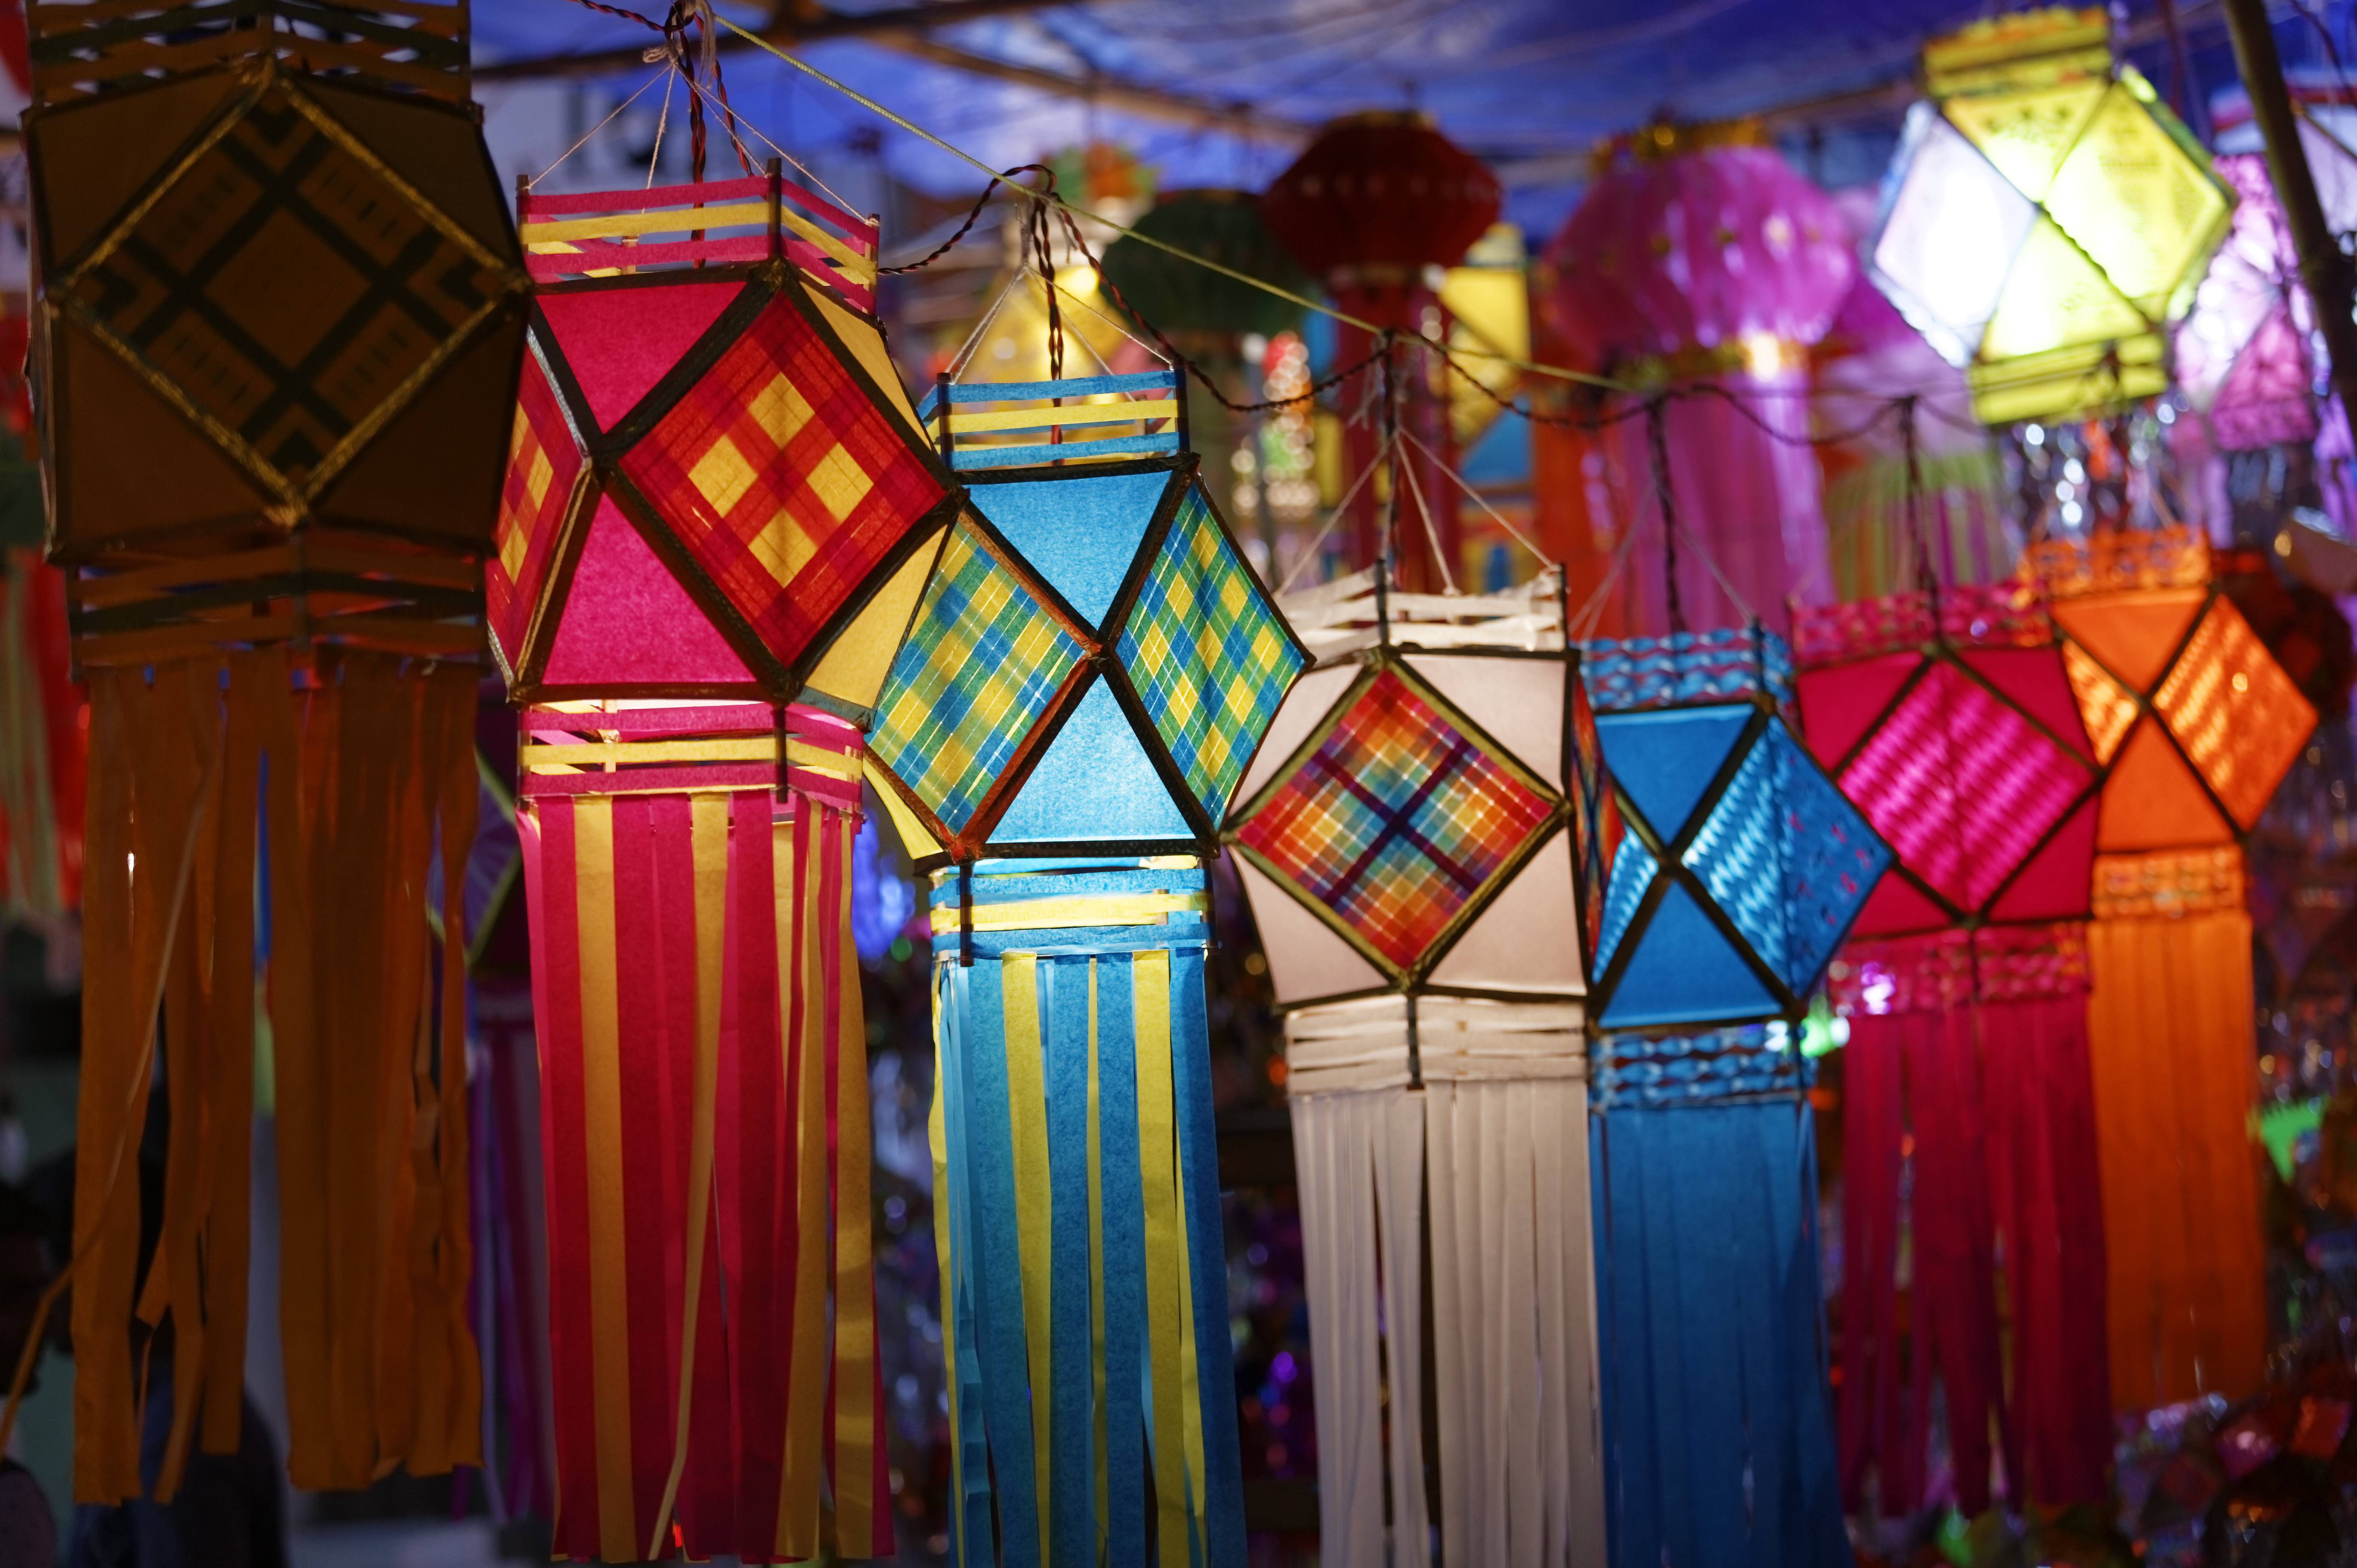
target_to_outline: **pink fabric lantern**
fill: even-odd
[[[2195,306],[2177,333],[2178,374],[2190,407],[2206,421],[2210,443],[2219,451],[2240,451],[2313,439],[2319,431],[2313,390],[2316,364],[2310,351],[2313,312],[2297,276],[2297,253],[2260,154],[2233,154],[2215,158],[2216,171],[2238,198],[2230,231],[2196,295]]]
[[[1844,220],[1826,195],[1797,175],[1752,126],[1654,127],[1620,147],[1547,251],[1556,330],[1620,381],[1690,392],[1667,406],[1667,451],[1677,514],[1689,539],[1679,540],[1678,594],[1684,621],[1695,627],[1739,624],[1747,607],[1781,634],[1789,631],[1788,596],[1818,603],[1829,596],[1818,465],[1809,446],[1807,348],[1824,335],[1857,274]],[[1624,513],[1639,531],[1632,553],[1631,630],[1656,633],[1673,630],[1664,585],[1663,535],[1643,416],[1616,425],[1609,443],[1621,482]]]

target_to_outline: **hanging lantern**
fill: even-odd
[[[2165,328],[2185,313],[2210,254],[2226,231],[2233,197],[2210,172],[2206,156],[2134,67],[2112,58],[2108,12],[2057,6],[1986,19],[1926,45],[1923,66],[1931,99],[1911,108],[1888,177],[1878,222],[1865,249],[1869,275],[1939,351],[1970,376],[1977,417],[1990,424],[2054,417],[2158,392],[2168,385]]]
[[[2098,777],[2050,618],[2027,588],[2011,584],[1932,589],[1801,615],[1798,691],[1810,747],[1897,855],[1832,970],[1836,1004],[1850,1021],[1845,1068],[1843,1372],[1839,1406],[1841,1475],[1848,1507],[1878,1513],[1900,1518],[1924,1505],[1936,1377],[1961,1509],[1975,1515],[1989,1507],[1990,1432],[2000,1432],[2011,1504],[2099,1502],[2113,1436],[2104,1356],[2103,1233],[2087,1060],[2085,920],[2094,852]],[[2000,1320],[2012,1325],[2010,1381],[1999,1366]],[[1912,1265],[1900,1262],[1901,1211],[1912,1225]],[[1910,1266],[1906,1328],[1900,1325],[1900,1277]]]
[[[2207,545],[2182,529],[2038,543],[2024,558],[2023,575],[2050,598],[2078,706],[2104,775],[2097,822],[2089,1031],[2098,1153],[2102,1163],[2113,1400],[2120,1409],[2146,1408],[2216,1390],[2234,1398],[2259,1385],[2266,1339],[2258,1210],[2244,1133],[2255,1055],[2251,944],[2240,844],[2315,726],[2316,714],[2212,578]]]
[[[954,1552],[960,1563],[1071,1561],[1138,1558],[1150,1534],[1165,1564],[1242,1560],[1241,1482],[1211,1088],[1202,953],[1210,934],[1204,867],[1221,815],[1304,657],[1232,542],[1184,446],[1173,370],[1015,383],[976,382],[956,365],[920,408],[972,497],[886,685],[871,745],[905,841],[932,881],[938,1090],[934,1101],[935,1210],[955,1460]],[[1157,1515],[1145,1519],[1144,1479],[1150,1462]],[[1027,272],[1017,290],[1052,288]]]
[[[866,1037],[848,907],[863,767],[861,737],[960,499],[889,362],[872,308],[876,228],[783,178],[774,160],[761,175],[641,191],[518,197],[536,291],[490,592],[494,640],[522,710],[520,787],[544,1088],[559,1553],[611,1560],[731,1553],[763,1562],[819,1554],[823,1498],[832,1498],[834,1550],[853,1557],[891,1552],[868,1224]]]
[[[1827,196],[1791,169],[1755,122],[1693,126],[1657,125],[1612,147],[1587,193],[1545,252],[1555,280],[1551,300],[1557,330],[1618,380],[1654,387],[1699,383],[1719,389],[1709,395],[1677,398],[1664,412],[1667,457],[1716,574],[1689,559],[1676,590],[1689,618],[1701,624],[1739,624],[1755,613],[1782,629],[1788,596],[1824,597],[1826,549],[1817,465],[1808,445],[1807,349],[1827,332],[1855,274],[1846,223]],[[1666,606],[1649,596],[1664,581],[1649,428],[1629,419],[1615,426],[1609,461],[1622,478],[1623,510],[1639,531],[1631,580],[1643,600],[1632,624],[1641,630],[1674,631]]]
[[[1812,1076],[1795,1038],[1807,999],[1893,856],[1792,736],[1781,714],[1792,682],[1784,644],[1758,628],[1589,644],[1580,660],[1603,765],[1585,781],[1599,832],[1581,934],[1591,961],[1588,995],[1603,1366],[1606,1369],[1606,1477],[1616,1563],[1836,1561],[1844,1536],[1827,1412],[1814,1230],[1813,1136],[1805,1094]]]
[[[2215,173],[2236,199],[2230,230],[2195,294],[2192,308],[2175,334],[2178,377],[2192,412],[2206,421],[2212,443],[2220,451],[2233,452],[2315,439],[2317,433],[2312,308],[2297,278],[2298,255],[2260,154],[2239,154],[2215,158]],[[2334,145],[2303,124],[2311,156]]]
[[[1488,168],[1440,134],[1428,115],[1383,111],[1348,116],[1329,124],[1261,198],[1260,209],[1271,233],[1326,285],[1342,313],[1378,328],[1439,340],[1448,336],[1432,274],[1458,262],[1498,218],[1502,190]],[[1390,542],[1394,574],[1402,586],[1436,592],[1452,582],[1459,543],[1456,491],[1446,476],[1455,461],[1447,398],[1429,390],[1448,387],[1451,371],[1427,349],[1392,349],[1383,395],[1400,398],[1399,416],[1426,449],[1426,458],[1403,461],[1393,483],[1417,490],[1431,520],[1429,539]],[[1364,486],[1351,514],[1353,560],[1371,566],[1383,549],[1374,486]],[[1373,422],[1360,422],[1344,430],[1345,467],[1361,472],[1374,465],[1380,449]],[[1377,351],[1375,337],[1346,322],[1336,324],[1334,366],[1361,364]]]
[[[1563,637],[1559,579],[1549,571],[1525,590],[1480,598],[1378,593],[1369,573],[1291,596],[1285,608],[1322,662],[1296,684],[1245,781],[1227,833],[1286,1021],[1286,1068],[1316,1361],[1322,1550],[1334,1561],[1376,1560],[1388,1538],[1402,1563],[1428,1563],[1424,1400],[1438,1407],[1441,1551],[1444,1562],[1598,1562],[1603,1558],[1604,1490],[1598,1444],[1578,950],[1578,868],[1595,834],[1570,757],[1594,757],[1594,734]],[[1423,1300],[1413,1266],[1428,1197],[1435,1383],[1422,1388]]]
[[[468,95],[467,5],[202,5],[145,16],[45,1],[27,8],[35,66],[26,132],[36,234],[33,360],[54,562],[64,567],[75,659],[91,685],[83,1042],[74,1253],[76,1498],[112,1504],[145,1492],[132,1322],[172,1326],[174,1418],[153,1484],[158,1500],[175,1495],[191,1451],[236,1452],[242,1412],[257,964],[265,955],[281,1201],[280,1295],[291,1478],[301,1487],[361,1487],[400,1464],[419,1474],[479,1462],[479,1375],[469,1326],[463,993],[447,954],[438,1011],[423,891],[437,833],[447,871],[473,837],[476,798],[469,726],[481,634],[480,564],[499,503],[500,408],[515,378],[524,274]],[[162,1214],[143,1216],[133,1171],[154,1072],[165,1082],[171,1132]],[[134,1300],[142,1222],[160,1232],[153,1271]]]

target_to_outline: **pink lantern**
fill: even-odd
[[[2313,316],[2306,292],[2298,283],[2296,250],[2260,154],[2233,154],[2215,158],[2216,172],[2238,198],[2230,231],[2197,292],[2194,307],[2177,333],[2178,376],[2190,405],[2206,420],[2211,446],[2221,451],[2240,451],[2314,439],[2318,430],[2313,384],[2317,364],[2310,351]]]
[[[1787,597],[1819,603],[1829,596],[1818,466],[1808,446],[1808,348],[1824,335],[1857,274],[1845,221],[1827,196],[1792,170],[1754,124],[1690,127],[1657,126],[1616,146],[1596,182],[1546,252],[1555,280],[1551,301],[1558,332],[1625,383],[1692,392],[1666,407],[1668,468],[1684,531],[1676,584],[1684,618],[1695,626],[1739,624],[1748,607],[1781,633],[1788,631]],[[1663,538],[1644,418],[1616,425],[1609,445],[1620,473],[1623,515],[1634,518],[1632,630],[1672,630],[1663,568]]]

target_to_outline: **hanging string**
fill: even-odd
[[[1380,334],[1383,446],[1389,456],[1386,469],[1388,490],[1379,526],[1377,562],[1377,601],[1379,641],[1389,643],[1387,594],[1393,583],[1397,561],[1397,520],[1401,502],[1400,421],[1394,334],[1388,328]]]
[[[673,85],[677,79],[676,61],[666,70],[664,80],[664,93],[651,155],[646,188],[652,188],[659,166],[662,145],[667,124],[669,105]]]
[[[1458,472],[1443,462],[1436,452],[1412,433],[1403,432],[1403,438],[1423,454],[1437,470],[1450,479],[1504,532],[1545,567],[1558,567],[1561,564],[1549,556],[1512,521],[1493,506]]]
[[[1663,525],[1667,617],[1674,636],[1686,631],[1680,593],[1676,542],[1679,533],[1667,449],[1663,398],[1657,396],[1645,404],[1649,448],[1658,509]]]
[[[1316,560],[1318,551],[1346,514],[1351,502],[1376,471],[1383,466],[1389,449],[1381,446],[1344,491],[1316,535],[1275,591],[1280,596],[1289,591],[1310,562]]]
[[[667,68],[651,76],[634,93],[616,105],[604,119],[584,134],[538,174],[528,177],[525,182],[526,189],[533,188],[604,130],[617,118],[661,81],[667,83],[672,80],[672,73]]]

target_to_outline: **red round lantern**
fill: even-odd
[[[1483,164],[1451,142],[1422,113],[1374,112],[1348,116],[1330,124],[1261,198],[1262,215],[1271,231],[1304,265],[1325,279],[1343,311],[1383,326],[1410,328],[1425,268],[1454,264],[1499,217],[1502,188]]]

